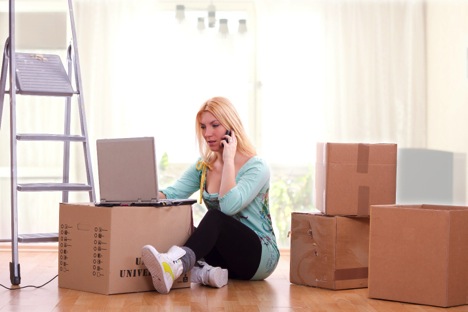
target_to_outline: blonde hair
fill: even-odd
[[[215,116],[222,126],[229,130],[233,131],[237,140],[237,150],[241,153],[248,156],[252,156],[256,155],[256,150],[247,135],[241,120],[234,106],[227,98],[221,97],[213,97],[205,102],[200,108],[196,116],[196,134],[198,141],[200,153],[202,158],[207,164],[211,165],[215,162],[217,154],[211,151],[203,137],[201,126],[201,118],[203,112],[209,112]]]

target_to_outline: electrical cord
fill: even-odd
[[[43,287],[50,283],[51,282],[59,276],[57,275],[45,283],[39,286],[29,285],[18,287],[13,288],[7,287],[2,284],[0,284],[0,286],[4,288],[4,289],[11,290],[18,290],[26,288],[34,288],[38,289]]]

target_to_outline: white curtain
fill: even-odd
[[[386,142],[398,143],[399,147],[426,147],[426,105],[425,46],[425,18],[423,1],[386,0],[378,1],[357,0],[353,1],[323,1],[325,34],[327,54],[325,75],[326,95],[325,107],[326,111],[326,138],[331,141]]]
[[[257,104],[261,109],[260,126],[262,151],[275,163],[284,163],[285,158],[289,166],[300,164],[313,164],[315,156],[315,141],[351,142],[394,142],[403,147],[424,147],[426,143],[425,15],[423,0],[406,1],[394,0],[371,1],[367,0],[334,1],[257,1],[256,6],[257,38],[256,42],[257,64],[256,70],[257,84]]]

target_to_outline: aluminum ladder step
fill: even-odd
[[[75,135],[51,134],[17,134],[16,138],[20,141],[54,141],[75,142],[85,142],[86,140],[85,136]]]
[[[18,242],[23,243],[30,243],[51,242],[58,242],[58,233],[36,233],[34,234],[22,234],[18,235]]]
[[[58,233],[35,233],[33,234],[19,234],[17,237],[17,241],[20,243],[43,243],[54,242],[58,242]],[[10,242],[13,240],[10,238],[2,238],[0,241],[3,243]]]
[[[20,53],[16,53],[16,71],[17,93],[27,95],[63,96],[70,96],[75,93],[71,85],[71,83],[59,56],[51,54]]]
[[[20,191],[30,192],[53,191],[92,191],[92,186],[86,184],[78,183],[27,183],[25,184],[17,184],[17,190]]]

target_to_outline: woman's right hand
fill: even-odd
[[[230,135],[225,135],[225,143],[223,143],[223,160],[224,162],[233,161],[237,150],[237,139],[234,132],[232,130]]]

